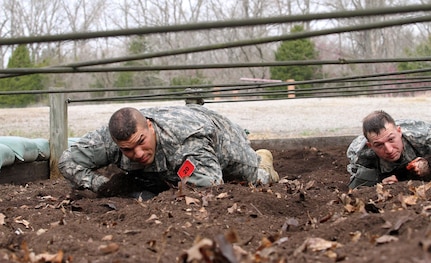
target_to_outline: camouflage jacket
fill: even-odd
[[[349,162],[347,170],[351,176],[350,177],[349,188],[355,188],[359,186],[372,186],[381,181],[384,177],[417,157],[422,157],[431,154],[431,124],[420,121],[410,120],[399,120],[395,123],[401,127],[404,149],[400,161],[395,163],[391,162],[387,162],[378,158],[374,152],[366,145],[367,139],[362,135],[361,135],[354,139],[348,148],[347,155]]]
[[[144,116],[152,122],[156,133],[157,144],[154,163],[146,167],[136,162],[132,162],[123,155],[112,139],[106,126],[85,135],[67,149],[62,155],[59,161],[59,167],[64,177],[73,183],[75,187],[91,189],[96,192],[100,185],[107,181],[106,177],[99,174],[94,170],[111,164],[115,164],[124,171],[142,170],[142,177],[147,173],[158,173],[165,179],[172,182],[178,181],[177,171],[183,162],[188,158],[195,166],[195,170],[187,182],[200,186],[208,186],[222,183],[227,179],[235,179],[251,181],[256,180],[258,167],[260,159],[251,147],[245,131],[225,117],[200,105],[190,104],[186,106],[181,106],[146,108],[140,110]]]

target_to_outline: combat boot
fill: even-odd
[[[270,176],[269,181],[271,183],[275,183],[279,181],[279,177],[278,173],[274,170],[273,161],[273,156],[271,152],[269,150],[265,149],[260,149],[255,152],[261,157],[261,159],[259,164],[259,168],[265,170],[269,175]]]

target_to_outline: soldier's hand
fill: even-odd
[[[430,167],[428,162],[425,158],[421,157],[418,157],[409,163],[406,168],[408,169],[406,170],[412,171],[418,175],[420,177],[430,175]]]
[[[125,173],[121,172],[122,173],[117,173],[111,176],[111,178],[106,182],[99,187],[97,191],[98,196],[108,197],[111,196],[115,196],[119,195],[124,194],[125,182],[124,177]]]
[[[392,184],[398,182],[398,180],[396,176],[394,175],[387,177],[382,180],[382,184]]]

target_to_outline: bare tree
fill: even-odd
[[[58,0],[60,8],[58,12],[65,18],[63,33],[88,32],[94,31],[97,29],[101,29],[100,24],[105,8],[105,1],[99,0],[90,1],[82,0],[69,1],[67,0]],[[63,63],[68,62],[84,61],[86,60],[97,59],[100,55],[95,52],[97,41],[93,40],[78,40],[71,43],[66,43],[62,45],[62,51],[64,58],[65,56]],[[71,89],[87,87],[93,83],[93,74],[74,74],[76,75],[68,74],[56,77],[61,77],[66,87]],[[86,93],[81,96],[88,96]]]
[[[8,25],[10,24],[11,16],[10,12],[9,12],[4,8],[0,8],[0,38],[5,38],[9,36],[10,36],[10,28]],[[0,68],[4,68],[6,65],[6,56],[9,51],[9,53],[11,52],[9,47],[0,45]],[[3,1],[0,1],[0,2],[3,6]]]
[[[335,11],[364,9],[420,3],[429,3],[429,0],[240,0],[121,0],[114,1],[92,0],[46,0],[30,1],[0,0],[0,37],[32,36],[64,33],[100,31],[106,30],[194,23],[206,21],[222,21],[234,19],[256,18]],[[315,39],[322,58],[384,58],[402,56],[404,47],[413,46],[420,40],[428,38],[430,31],[428,23],[416,25],[361,31],[324,36]],[[146,52],[154,52],[180,49],[262,38],[275,35],[289,34],[292,23],[281,24],[156,34],[140,36],[148,45]],[[35,62],[41,65],[59,65],[75,61],[82,61],[126,55],[128,46],[133,37],[117,37],[91,40],[69,41],[50,43],[37,43],[30,45]],[[150,63],[158,65],[174,65],[218,63],[262,62],[274,60],[274,53],[278,43],[269,43],[257,45],[223,49],[150,59]],[[267,68],[254,68],[218,69],[198,70],[198,72],[217,83],[237,82],[241,77],[265,78],[269,77]],[[52,85],[63,85],[69,88],[84,87],[95,82],[107,87],[113,85],[113,74],[81,74],[77,77],[58,75],[52,79]],[[382,21],[398,17],[391,15],[307,22],[302,24],[306,30],[312,30]],[[392,65],[367,66],[352,68],[346,68],[341,71],[332,70],[332,74],[342,74],[375,72],[387,69]],[[166,71],[161,73],[166,81],[177,75],[194,75],[197,71]],[[8,56],[12,50],[12,46],[0,46],[0,54],[3,67]]]
[[[10,32],[8,35],[9,37],[28,36],[36,36],[60,33],[63,25],[63,18],[58,14],[59,4],[58,0],[23,1],[17,1],[10,0],[6,1],[3,1],[3,9],[10,14],[9,19],[10,23],[9,26]],[[30,50],[35,63],[40,63],[40,57],[44,49],[48,49],[51,44],[41,43],[34,43],[30,45]]]
[[[407,46],[411,44],[406,37],[410,35],[411,26],[403,27],[390,27],[379,29],[366,30],[350,32],[339,34],[338,44],[338,48],[334,50],[342,58],[368,58],[366,59],[398,57],[402,56],[402,50]],[[406,5],[410,1],[402,0],[355,0],[351,1],[343,0],[329,0],[324,2],[330,11],[341,11],[366,9],[370,9],[388,6]],[[393,19],[397,19],[402,16],[390,15],[385,16],[382,15],[378,16],[370,16],[335,20],[333,26],[338,27],[360,25],[366,23],[374,23]],[[356,65],[354,68],[356,74],[369,74],[384,71],[393,70],[393,65],[389,64],[365,64],[363,65]]]

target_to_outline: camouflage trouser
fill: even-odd
[[[265,184],[269,184],[271,181],[272,183],[271,176],[266,169],[259,168],[258,171],[257,179],[260,183]]]
[[[263,184],[267,184],[271,182],[271,177],[269,173],[264,169],[260,168],[254,168],[258,171],[254,172],[251,172],[246,174],[238,175],[233,175],[229,173],[227,173],[223,174],[223,181],[226,182],[239,181],[248,182],[253,184],[257,184],[259,183]]]
[[[239,175],[243,175],[236,178],[242,180],[255,184],[264,184],[275,183],[279,181],[279,175],[275,170],[273,164],[273,156],[271,152],[266,149],[260,149],[255,151],[257,155],[259,166],[257,167],[245,164],[237,164],[233,166],[228,169],[230,174],[233,172]],[[224,175],[223,177],[224,181],[229,181],[229,177]]]

